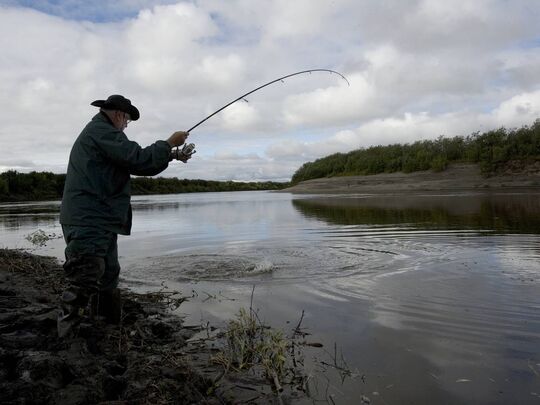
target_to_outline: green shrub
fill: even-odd
[[[486,132],[482,134],[476,132],[464,137],[458,137],[447,138],[440,136],[434,140],[417,141],[411,144],[394,144],[386,146],[375,146],[356,150],[346,153],[335,154],[303,164],[292,176],[291,184],[311,179],[334,176],[375,174],[384,172],[388,173],[400,171],[407,173],[424,170],[442,171],[451,163],[463,162],[478,163],[484,173],[493,172],[500,165],[511,160],[533,160],[540,159],[540,120],[536,120],[533,125],[511,130],[503,128]]]

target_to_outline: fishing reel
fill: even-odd
[[[194,143],[190,143],[188,144],[184,144],[182,148],[177,147],[172,150],[171,149],[170,160],[180,160],[185,162],[186,161],[196,152]]]

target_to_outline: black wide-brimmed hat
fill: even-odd
[[[131,120],[135,121],[139,119],[140,114],[137,108],[131,104],[131,101],[121,95],[111,95],[105,100],[97,100],[91,103],[91,105],[102,108],[108,110],[118,110],[126,113],[130,115]]]

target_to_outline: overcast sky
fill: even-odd
[[[168,137],[174,131],[188,129],[216,109],[244,93],[268,81],[299,70],[322,68],[337,70],[348,78],[350,86],[336,75],[324,73],[297,76],[264,89],[223,111],[193,131],[189,139],[197,145],[197,153],[189,163],[173,162],[162,176],[226,180],[288,180],[303,163],[335,152],[345,152],[362,147],[481,132],[503,126],[511,128],[532,124],[540,115],[540,0],[227,0],[173,1],[159,0],[81,1],[73,0],[0,0],[0,170],[65,172],[71,144],[97,110],[89,103],[119,93],[131,99],[141,112],[141,119],[130,124],[125,134],[143,146]]]

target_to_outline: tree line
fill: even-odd
[[[183,193],[198,192],[237,191],[262,190],[278,190],[287,187],[290,183],[276,182],[243,182],[225,181],[193,180],[173,178],[162,178],[134,177],[131,182],[132,194],[137,195]],[[61,199],[63,192],[66,175],[49,172],[39,172],[21,173],[13,170],[0,173],[0,201],[21,201],[54,200]]]
[[[479,164],[483,173],[488,174],[496,172],[503,164],[513,160],[535,160],[540,159],[540,118],[532,125],[510,130],[503,128],[482,133],[477,132],[465,137],[458,136],[450,138],[441,136],[435,140],[418,141],[410,144],[396,144],[363,148],[346,153],[338,153],[306,163],[295,172],[291,180],[292,184],[311,179],[337,176],[364,175],[396,172],[400,171],[407,173],[426,170],[443,171],[451,163],[475,163]]]

